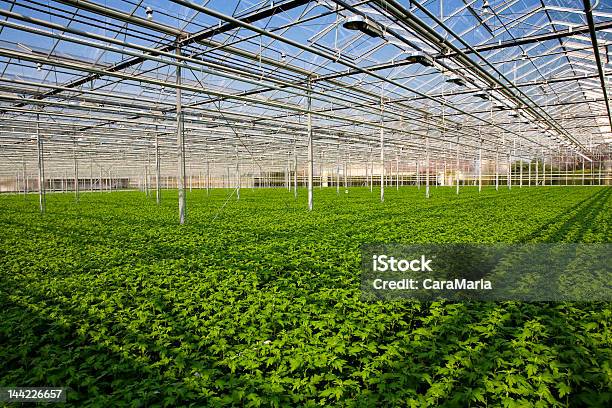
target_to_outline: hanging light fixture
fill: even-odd
[[[152,8],[147,6],[145,10],[147,20],[152,20],[153,18],[153,10]]]
[[[488,0],[484,0],[481,8],[482,12],[482,14],[486,16],[487,15],[493,14],[493,11]]]
[[[343,23],[343,27],[348,30],[360,31],[372,37],[383,37],[384,32],[382,27],[378,24],[374,22],[363,16],[355,16],[348,19]]]
[[[434,61],[432,57],[422,51],[415,51],[407,54],[406,61],[407,61],[411,63],[417,63],[427,67],[433,67],[434,65]]]
[[[461,86],[466,86],[466,83],[464,79],[456,75],[450,75],[444,82],[451,83]]]

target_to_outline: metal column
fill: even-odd
[[[307,113],[307,123],[308,145],[308,210],[312,212],[313,206],[313,174],[314,170],[313,155],[313,137],[312,126],[311,103],[310,89],[311,85],[309,80],[308,86]]]
[[[75,199],[78,203],[79,197],[79,181],[78,183],[79,177],[78,170],[77,149],[77,143],[76,138],[73,143],[73,151],[74,173],[74,185]]]
[[[479,149],[478,164],[478,192],[481,192],[482,188],[482,147],[483,141],[484,140],[480,139]]]
[[[532,186],[531,185],[531,158],[528,163],[528,187]]]
[[[294,144],[294,198],[297,199],[298,191],[297,189],[298,185],[298,180],[297,182],[298,177],[297,174],[298,170],[297,149],[297,140]]]
[[[459,192],[460,186],[459,174],[460,158],[459,137],[460,136],[457,136],[456,157],[456,167],[455,171],[456,183],[456,193],[458,196]]]
[[[497,192],[499,188],[499,149],[500,148],[496,147],[495,170],[495,188]]]
[[[210,184],[210,175],[209,162],[207,159],[206,164],[206,189],[207,195],[209,194]]]
[[[179,223],[184,225],[186,217],[186,203],[184,187],[185,185],[185,157],[184,132],[181,101],[181,67],[177,65],[176,72],[176,82],[177,86],[176,91],[176,111],[177,129],[178,167],[177,180],[179,208]],[[179,46],[176,47],[176,55],[180,57],[181,55],[181,51]],[[177,46],[180,40],[177,37]],[[181,62],[180,61],[177,57],[177,62]]]
[[[396,190],[399,190],[399,156],[396,156]]]
[[[156,202],[159,206],[161,198],[161,189],[160,184],[161,180],[160,171],[160,163],[159,146],[158,127],[156,124],[155,129],[155,155],[156,177]]]
[[[426,168],[426,183],[425,194],[426,198],[430,198],[430,169],[429,171],[430,166],[429,157],[430,159],[429,152],[429,139],[430,138],[426,137],[426,164],[425,162]]]
[[[45,178],[44,173],[44,158],[43,145],[42,138],[40,134],[40,117],[37,112],[36,119],[37,120],[36,127],[37,152],[38,160],[38,179],[39,201],[39,208],[41,213],[45,213],[46,206],[45,187],[44,182]]]
[[[384,156],[384,132],[383,125],[380,128],[380,161],[381,165],[380,186],[380,198],[381,202],[384,202],[384,176],[385,170],[384,172],[385,167]],[[383,98],[381,94],[381,104],[380,108],[381,124],[384,125],[383,116],[384,111]]]
[[[236,161],[236,172],[237,184],[236,188],[237,196],[237,200],[241,199],[240,198],[241,183],[240,170],[240,164],[239,157],[238,146],[237,143],[235,147]]]
[[[511,190],[512,184],[512,170],[511,165],[512,161],[512,157],[511,150],[508,154],[507,169],[507,185],[509,190]]]

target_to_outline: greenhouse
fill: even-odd
[[[69,406],[236,406],[465,407],[470,406],[603,407],[612,406],[612,101],[612,2],[605,0],[1,0],[0,5],[0,231],[0,403],[55,402]]]

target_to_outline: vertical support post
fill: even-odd
[[[420,190],[420,164],[419,160],[416,160],[416,179],[417,189]]]
[[[323,186],[323,154],[321,150],[319,157],[320,155],[319,168],[319,186],[321,190]],[[327,178],[326,176],[326,180],[327,182]]]
[[[291,167],[290,154],[288,154],[286,166],[286,176],[285,174],[286,187],[289,193],[290,191],[291,193]]]
[[[495,169],[495,190],[498,191],[499,189],[499,148],[500,147],[496,146]]]
[[[308,210],[312,212],[313,206],[313,175],[314,171],[313,152],[313,137],[312,126],[311,103],[311,84],[309,78],[308,85],[307,108],[307,123],[308,145]]]
[[[339,147],[338,149],[338,156],[336,160],[336,192],[338,196],[340,192],[340,171],[339,152]]]
[[[347,166],[346,164],[347,172],[347,186],[350,187],[352,186],[352,182],[351,165],[351,158],[350,151],[349,149],[347,160]]]
[[[42,138],[40,134],[40,117],[38,113],[36,115],[36,132],[38,164],[38,179],[39,201],[39,207],[41,214],[45,213],[46,207],[45,187],[44,164],[44,158],[43,143]]]
[[[437,188],[438,186],[438,160],[434,160],[434,187]]]
[[[22,168],[23,180],[23,191],[24,197],[28,191],[28,180],[26,172],[26,164],[24,159],[23,162]],[[600,180],[601,178],[601,163],[600,165]]]
[[[482,188],[482,148],[483,140],[481,137],[479,146],[478,167],[478,192],[481,192]]]
[[[459,173],[460,161],[460,151],[459,140],[459,136],[457,136],[456,155],[456,166],[455,171],[456,191],[456,195],[459,195],[460,185]]]
[[[399,191],[399,156],[396,156],[396,190]]]
[[[161,188],[160,184],[161,180],[160,169],[160,163],[159,144],[158,125],[155,125],[155,155],[156,177],[156,204],[159,205],[161,200]]]
[[[340,192],[340,136],[338,136],[337,148],[336,163],[336,192],[338,196]]]
[[[405,184],[405,166],[402,165],[401,167],[400,174],[400,186],[402,186],[402,188]],[[404,150],[402,147],[401,152],[401,157],[403,158],[405,157]]]
[[[528,163],[528,187],[532,186],[531,185],[531,177],[532,179],[531,172],[531,158]]]
[[[336,162],[336,193],[339,194],[340,190],[340,166],[339,159],[337,159]]]
[[[442,186],[446,186],[446,181],[447,167],[447,163],[446,158],[443,163],[443,169],[442,182],[441,184]],[[452,185],[452,179],[451,181],[451,187]]]
[[[93,193],[93,160],[90,160],[90,193]]]
[[[77,142],[75,138],[73,141],[73,153],[74,175],[74,185],[75,201],[78,202],[79,200],[79,178],[78,169],[77,148]]]
[[[553,157],[552,152],[549,156],[550,164],[550,185],[553,186],[554,184],[554,180],[553,163]]]
[[[149,148],[147,144],[147,160],[145,166],[145,189],[146,197],[149,198],[150,196],[150,180],[149,173],[150,159]]]
[[[206,165],[206,189],[207,195],[209,195],[210,183],[210,174],[209,161],[207,158]]]
[[[429,149],[429,139],[427,135],[426,137],[426,164],[425,162],[426,168],[426,183],[425,194],[426,198],[430,198],[430,165],[429,158],[430,160]]]
[[[542,153],[542,159],[543,163],[542,174],[542,186],[546,186],[546,169],[545,156],[543,150]]]
[[[297,199],[298,191],[298,177],[297,173],[298,171],[297,150],[297,141],[295,141],[294,144],[294,199]]]
[[[27,193],[28,189],[28,184],[26,172],[26,166],[25,159],[22,158],[22,168],[23,188],[23,192],[24,198]]]
[[[585,160],[586,159],[582,158],[582,186],[586,185],[585,184]]]
[[[237,201],[240,200],[241,181],[240,172],[240,164],[238,148],[237,142],[235,147],[236,161],[236,172],[237,184],[236,188],[237,196]]]
[[[369,146],[369,161],[370,171],[369,173],[370,179],[369,181],[370,193],[373,193],[374,167],[374,160],[372,152],[372,148],[373,147]]]
[[[567,154],[564,154],[564,161],[565,179],[565,186],[568,186],[569,181],[568,170],[568,159]]]
[[[366,187],[369,187],[369,163],[366,159],[365,168],[365,182]]]
[[[176,84],[178,85],[176,89],[176,108],[177,130],[178,163],[177,184],[178,189],[179,213],[179,223],[184,225],[186,218],[186,201],[184,188],[185,186],[185,157],[184,134],[182,111],[181,79],[182,74],[180,65],[176,67]],[[176,48],[176,54],[179,58],[181,55],[181,49],[178,45]],[[177,57],[177,62],[181,62]],[[177,37],[177,46],[179,41]]]
[[[511,166],[512,160],[512,154],[511,149],[508,153],[507,160],[507,186],[509,190],[511,190],[512,184],[512,170]]]
[[[383,129],[384,122],[383,117],[384,111],[383,96],[381,91],[380,110],[380,119],[381,123],[380,132],[380,161],[381,165],[380,186],[380,198],[381,202],[384,202],[384,177],[385,173],[384,150],[384,127]]]
[[[519,179],[519,187],[522,188],[523,184],[523,160],[521,156],[520,162]]]

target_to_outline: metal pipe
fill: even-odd
[[[381,165],[380,184],[380,198],[381,202],[384,202],[384,175],[385,171],[384,148],[384,130],[381,126],[380,131],[380,161]],[[381,124],[383,121],[384,108],[382,92],[381,92],[380,106]]]
[[[497,149],[496,148],[495,167],[495,190],[498,191],[499,189],[499,174],[498,167],[499,157],[499,153]]]
[[[597,37],[594,20],[592,12],[593,7],[591,7],[590,0],[583,0],[584,8],[586,15],[588,25],[596,63],[598,70],[602,91],[608,116],[608,120],[611,130],[612,128],[612,113],[607,93],[606,80],[602,63],[599,50]]]
[[[298,169],[297,148],[295,142],[294,145],[294,199],[297,199],[298,193],[298,174],[297,176]]]
[[[77,149],[77,142],[75,138],[74,143],[73,151],[74,159],[74,185],[75,201],[78,202],[79,200],[79,177],[78,170]]]
[[[181,102],[182,104],[181,86],[181,68],[179,65],[176,70],[176,81],[177,85],[176,92],[176,109],[177,131],[178,165],[177,180],[178,194],[179,216],[179,222],[181,225],[185,223],[186,213],[186,203],[184,187],[185,185],[185,149],[184,140],[183,119]],[[176,46],[176,53],[179,57],[181,54],[181,48]]]
[[[45,185],[44,166],[44,160],[43,143],[42,138],[40,134],[40,119],[37,113],[36,118],[37,123],[36,132],[37,147],[38,165],[38,179],[39,201],[39,207],[41,214],[44,214],[46,209]]]
[[[308,145],[308,210],[311,211],[313,210],[313,174],[314,170],[313,155],[313,140],[312,125],[311,108],[310,81],[308,84],[309,91],[307,97],[307,123]]]
[[[426,168],[426,183],[425,194],[426,198],[430,198],[430,164],[429,159],[430,161],[429,150],[429,138],[427,135],[426,140],[426,164],[425,162]]]
[[[161,180],[161,176],[159,146],[159,142],[158,125],[155,125],[155,155],[156,177],[156,204],[159,205],[161,200],[161,188],[160,184]]]
[[[534,116],[541,119],[578,147],[587,152],[586,148],[581,144],[571,135],[560,126],[546,111],[536,109],[537,105],[533,106],[527,103],[527,101],[534,103],[520,88],[513,87],[519,92],[519,96],[515,95],[511,89],[471,59],[451,42],[447,40],[438,33],[432,28],[416,17],[395,0],[374,0],[378,5],[415,30],[434,44],[442,45],[452,51],[457,53],[458,60],[479,73],[481,78],[486,82],[497,84],[503,88],[505,96],[518,101],[518,106],[526,106]],[[462,44],[469,49],[483,61],[492,68],[499,77],[506,79],[507,83],[511,83],[500,71],[491,64],[478,52],[460,36],[458,35],[425,7],[415,0],[411,3],[424,13],[442,28],[453,36]],[[175,2],[180,0],[171,0]]]
[[[237,201],[241,200],[240,199],[241,182],[240,167],[240,162],[239,155],[238,146],[237,142],[235,147],[236,157],[236,170],[237,186],[236,184]]]
[[[481,192],[482,188],[482,166],[483,168],[482,161],[482,138],[480,141],[481,146],[479,147],[478,160],[478,192]]]
[[[459,195],[460,183],[459,175],[460,159],[459,142],[458,144],[459,138],[459,136],[457,136],[456,153],[456,166],[455,170],[456,184],[456,195]]]

